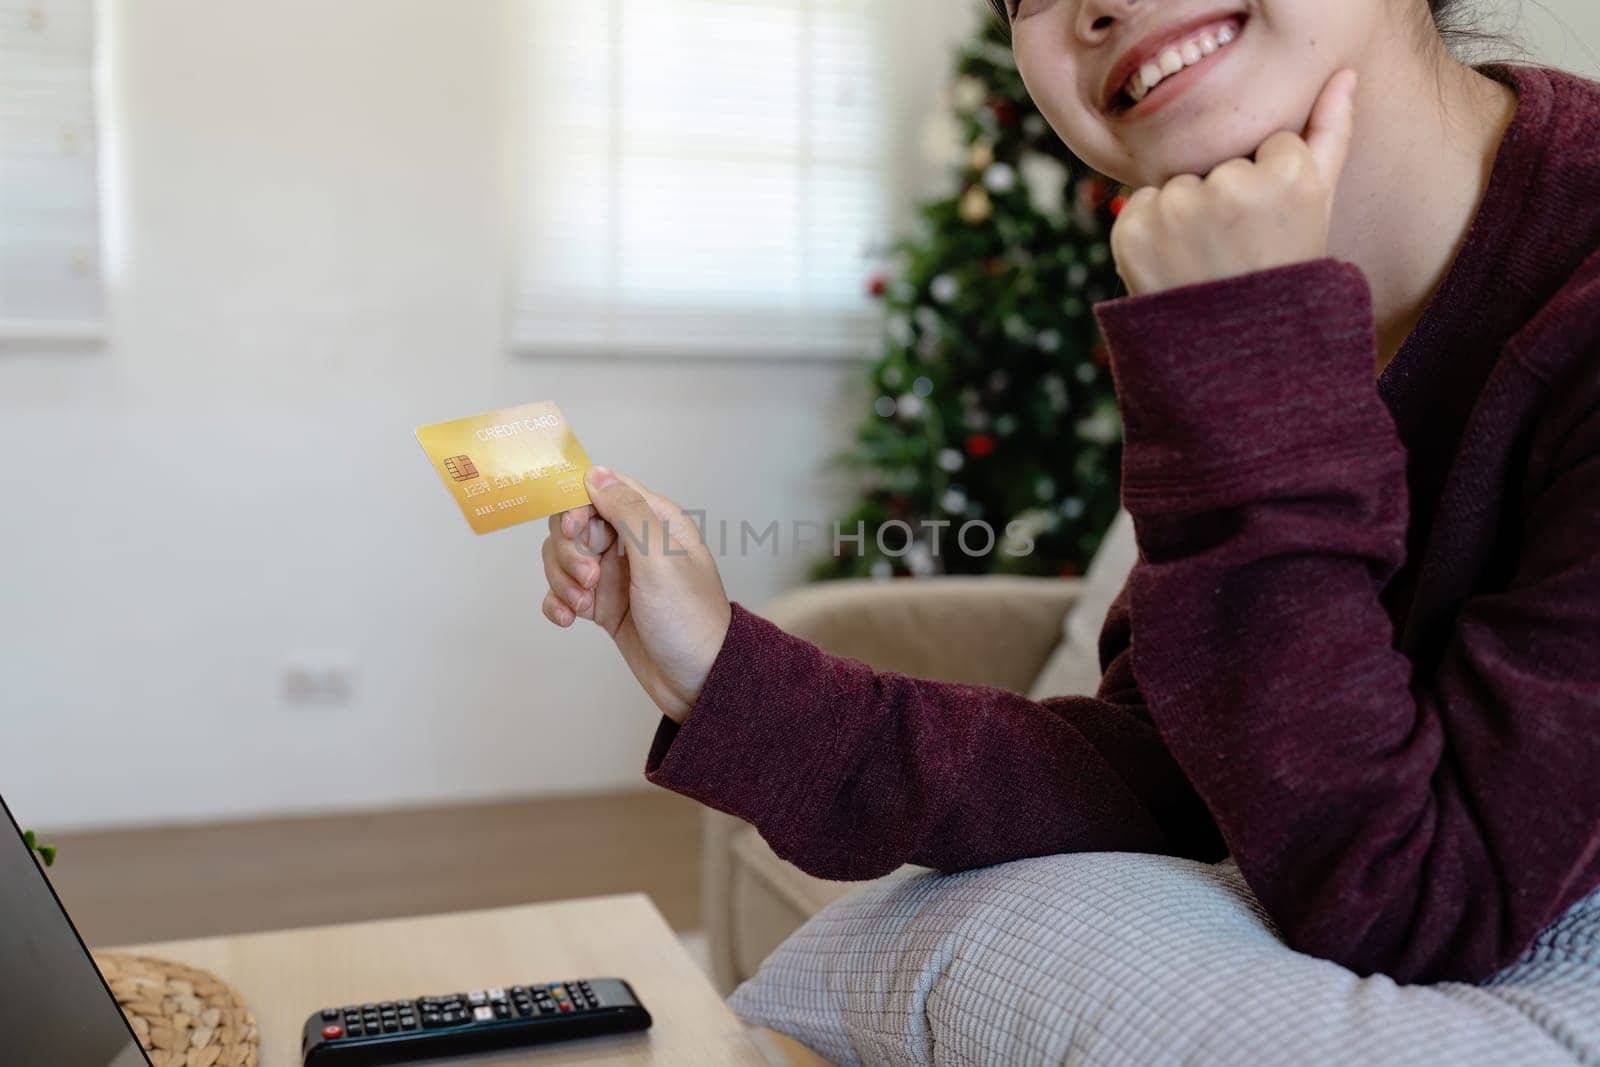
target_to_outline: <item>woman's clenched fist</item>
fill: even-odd
[[[1222,163],[1203,178],[1191,174],[1174,177],[1160,187],[1142,187],[1129,198],[1112,229],[1111,246],[1119,273],[1133,295],[1157,292],[1316,259],[1327,256],[1333,198],[1347,158],[1352,134],[1356,72],[1344,69],[1331,78],[1318,98],[1303,136],[1288,132],[1275,133],[1260,145],[1253,160],[1240,158]]]

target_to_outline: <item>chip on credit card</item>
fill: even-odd
[[[483,534],[591,503],[582,480],[591,462],[556,404],[539,402],[415,428],[416,437],[476,534]]]

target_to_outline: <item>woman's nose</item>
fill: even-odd
[[[1108,37],[1117,23],[1130,15],[1133,9],[1141,4],[1141,0],[1083,0],[1077,15],[1075,30],[1080,39],[1088,44],[1099,44]]]

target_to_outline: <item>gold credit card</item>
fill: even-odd
[[[591,503],[582,480],[591,463],[556,404],[550,402],[539,402],[416,428],[415,434],[436,470],[476,533],[482,534]]]

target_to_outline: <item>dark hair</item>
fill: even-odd
[[[1502,41],[1501,36],[1472,27],[1466,10],[1467,6],[1460,0],[1428,0],[1428,7],[1441,36],[1447,44],[1454,46],[1468,46],[1498,43]],[[988,5],[1009,36],[1010,20],[1007,10],[1007,0],[988,0]]]

